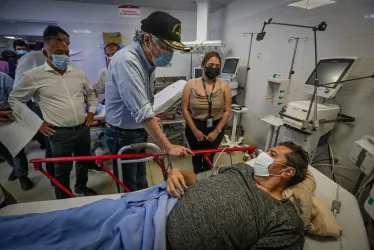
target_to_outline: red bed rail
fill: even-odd
[[[70,157],[48,158],[33,159],[29,161],[33,165],[35,170],[41,171],[41,173],[48,177],[52,182],[62,190],[71,197],[76,197],[70,190],[65,187],[56,179],[41,167],[42,163],[48,163],[67,162],[80,161],[78,162],[87,161],[96,161],[98,165],[116,181],[127,193],[131,191],[124,185],[122,181],[117,178],[103,163],[104,160],[123,159],[137,159],[149,157],[153,157],[153,159],[167,176],[168,172],[160,161],[160,157],[168,156],[163,152],[161,153],[152,153],[132,154],[112,155],[90,156],[76,156]],[[227,153],[232,152],[243,151],[247,151],[251,156],[256,149],[254,146],[247,146],[248,147],[225,148],[227,149],[222,148],[207,150],[196,150],[192,152],[195,154],[204,154],[204,158],[209,164],[212,168],[214,167],[213,163],[209,159],[210,154],[215,153],[219,153],[223,151]]]

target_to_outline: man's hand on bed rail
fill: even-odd
[[[189,149],[185,147],[178,145],[171,144],[166,150],[167,154],[171,155],[169,156],[180,157],[186,157],[191,154],[192,156],[193,154],[193,152]]]

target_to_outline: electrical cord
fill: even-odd
[[[359,189],[355,195],[356,198],[358,194],[359,195],[358,197],[358,201],[360,201],[362,194],[368,184],[372,181],[373,181],[374,175],[372,175]]]
[[[330,179],[334,177],[334,181],[336,182],[334,175],[335,167],[335,163],[334,156],[331,145],[332,144],[328,143],[329,151],[331,156],[330,157],[332,160],[332,168],[331,172]]]
[[[332,206],[331,210],[333,213],[335,217],[336,217],[339,212],[340,214],[341,203],[339,199],[339,189],[340,185],[338,184],[337,183],[336,194],[335,200],[332,201]]]
[[[221,156],[229,147],[224,148],[222,151],[221,151],[213,165],[214,165],[214,169],[215,168],[217,163]],[[230,156],[231,158],[231,155]]]

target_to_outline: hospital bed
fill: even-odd
[[[360,250],[369,250],[369,244],[362,217],[356,200],[352,194],[340,187],[339,190],[339,200],[341,201],[342,205],[340,212],[337,216],[339,222],[343,229],[343,234],[340,240],[322,238],[306,237],[306,240],[304,248],[306,250]],[[8,206],[0,210],[0,216],[13,215],[19,215],[31,213],[41,213],[65,209],[82,206],[105,198],[114,199],[119,199],[122,194],[114,194],[110,195],[106,195],[74,198],[63,200],[59,200],[36,202],[17,204]],[[331,206],[332,200],[336,199],[336,194],[337,184],[315,169],[309,166],[315,177],[317,186],[316,194],[326,205]]]

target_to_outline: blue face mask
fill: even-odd
[[[52,54],[52,63],[54,66],[60,70],[66,70],[68,66],[70,63],[69,57],[65,55],[56,55]]]
[[[157,67],[165,67],[169,65],[173,57],[173,52],[161,49],[159,47],[157,44],[158,43],[153,42],[157,47],[160,51],[160,54],[158,58],[155,58],[151,52],[149,48],[148,49],[148,50],[151,54],[153,59],[154,65]]]
[[[18,50],[17,53],[18,56],[22,56],[28,53],[28,51],[24,50]]]

